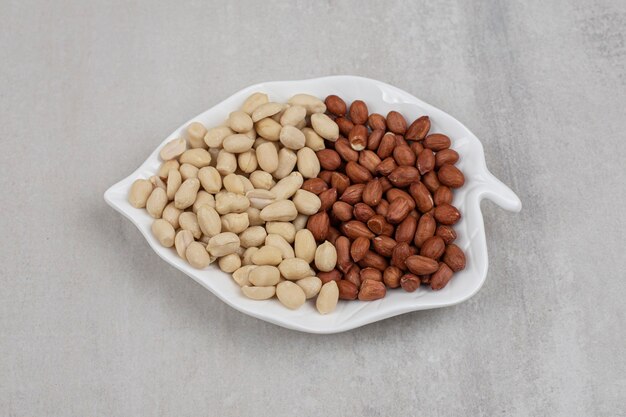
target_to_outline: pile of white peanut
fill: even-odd
[[[339,294],[336,282],[330,281],[323,285],[310,265],[313,261],[318,271],[330,271],[336,266],[337,256],[335,248],[329,241],[318,246],[312,234],[306,227],[308,216],[317,213],[321,205],[318,196],[301,188],[304,179],[314,178],[320,173],[320,165],[315,152],[324,148],[324,139],[336,140],[339,134],[337,124],[324,114],[326,107],[322,100],[307,94],[296,94],[286,104],[270,102],[266,94],[254,93],[245,100],[240,110],[231,112],[225,124],[208,130],[201,123],[193,122],[186,129],[186,136],[167,142],[159,152],[163,162],[157,174],[147,179],[138,179],[132,184],[129,194],[129,203],[136,208],[145,208],[154,219],[151,230],[162,246],[171,247],[194,268],[203,269],[216,260],[221,270],[230,274],[248,298],[264,301],[275,296],[289,309],[298,309],[309,299],[317,296],[316,307],[324,315],[335,309]]]

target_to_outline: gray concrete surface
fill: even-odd
[[[626,294],[626,154],[626,3],[619,0],[389,2],[154,2],[0,1],[0,152],[2,208],[0,250],[0,416],[232,416],[355,415],[626,416],[625,302]],[[103,190],[133,170],[164,136],[186,120],[243,87],[263,80],[297,79],[330,74],[356,74],[383,80],[404,89],[458,117],[483,140],[490,170],[518,193],[525,206],[519,215],[504,212],[491,203],[483,203],[490,259],[489,279],[472,300],[452,308],[409,314],[339,335],[316,336],[290,331],[250,318],[226,306],[190,279],[162,262],[149,248],[138,231],[102,201]]]

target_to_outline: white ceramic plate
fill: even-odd
[[[454,305],[472,297],[482,286],[488,270],[488,260],[484,226],[480,205],[481,199],[488,198],[506,210],[521,211],[521,202],[515,194],[488,171],[485,162],[483,148],[479,140],[461,123],[446,113],[393,86],[375,80],[352,76],[333,76],[307,80],[270,82],[254,85],[240,91],[184,124],[165,139],[136,171],[107,190],[104,196],[106,202],[136,225],[153,249],[162,259],[188,275],[232,307],[251,316],[291,329],[313,333],[334,333],[348,330],[407,312]],[[191,121],[198,121],[209,127],[220,125],[232,110],[238,109],[247,96],[256,91],[266,92],[272,101],[284,102],[295,93],[307,93],[323,98],[333,93],[350,102],[356,99],[364,99],[370,111],[385,114],[391,110],[400,111],[410,123],[421,115],[429,115],[432,124],[431,131],[444,133],[452,139],[452,148],[461,154],[458,166],[465,174],[466,184],[454,193],[454,204],[462,212],[462,220],[455,226],[458,236],[456,243],[465,251],[467,262],[466,269],[456,274],[446,287],[438,292],[422,287],[412,294],[397,289],[389,291],[384,299],[371,302],[340,301],[336,310],[327,316],[318,314],[311,299],[297,311],[288,310],[276,300],[256,301],[246,298],[229,275],[222,272],[214,265],[204,270],[194,269],[176,255],[175,250],[162,247],[151,233],[152,219],[144,209],[133,208],[127,201],[128,190],[135,179],[153,176],[161,164],[157,152],[165,143],[184,134],[184,129]]]

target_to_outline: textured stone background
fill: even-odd
[[[269,415],[382,416],[399,415],[626,416],[625,302],[626,292],[626,155],[626,2],[619,0],[546,0],[470,2],[460,0],[400,2],[167,2],[4,1],[0,2],[0,145],[2,205],[0,251],[0,414],[10,416]],[[470,301],[451,308],[408,314],[339,335],[317,336],[293,332],[250,318],[226,306],[196,283],[158,259],[135,228],[102,201],[104,190],[137,167],[160,140],[183,122],[245,86],[265,80],[298,79],[333,74],[355,74],[383,80],[408,91],[457,117],[482,139],[491,171],[520,195],[525,207],[520,214],[510,214],[487,202],[483,204],[490,258],[489,276],[483,289]]]

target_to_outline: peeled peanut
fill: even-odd
[[[266,240],[267,233],[265,229],[261,226],[251,226],[239,234],[240,243],[243,248],[248,248],[263,245]]]
[[[292,150],[286,148],[282,148],[278,153],[278,168],[272,173],[275,178],[281,179],[289,175],[293,170],[295,166],[297,161],[297,157],[296,153]]]
[[[245,152],[251,149],[254,143],[254,139],[249,137],[244,134],[236,134],[228,136],[224,139],[223,144],[223,149],[228,152],[235,154]]]
[[[153,186],[154,187],[158,187],[163,189],[167,191],[167,187],[166,185],[161,178],[155,175],[154,175],[149,178],[149,179]]]
[[[165,220],[161,219],[156,219],[153,223],[151,227],[152,232],[161,245],[165,247],[172,247],[174,243],[175,235],[174,229],[170,223]]]
[[[316,152],[320,150],[325,149],[324,139],[317,134],[313,129],[308,127],[305,127],[301,129],[305,137],[305,146],[310,148]]]
[[[251,118],[246,112],[242,111],[235,111],[230,113],[228,120],[228,124],[231,129],[236,132],[246,132],[250,131],[253,127],[253,123]]]
[[[279,139],[282,144],[287,148],[294,150],[297,150],[303,148],[305,144],[305,137],[303,133],[297,128],[293,126],[284,126],[281,130]]]
[[[196,198],[200,185],[200,181],[196,178],[189,178],[183,182],[175,194],[174,199],[176,208],[185,209],[191,206],[195,202]]]
[[[227,232],[240,233],[247,229],[249,226],[249,221],[247,213],[229,213],[221,217],[222,230]]]
[[[309,299],[317,295],[322,287],[322,283],[321,279],[315,276],[310,276],[312,277],[307,277],[294,282],[303,289],[306,299]]]
[[[243,172],[249,174],[256,170],[258,166],[258,163],[255,150],[249,150],[238,155],[237,159],[239,167]]]
[[[179,161],[182,163],[187,163],[199,168],[209,165],[211,160],[211,156],[207,150],[200,148],[194,148],[186,151],[180,156]]]
[[[182,178],[178,170],[170,170],[167,178],[166,193],[169,201],[170,200],[174,199],[175,194],[182,183]]]
[[[290,258],[282,260],[278,267],[282,276],[286,279],[291,280],[296,280],[304,278],[311,275],[311,269],[308,262],[302,259],[298,258]]]
[[[290,244],[294,242],[295,234],[296,233],[295,228],[292,223],[288,222],[276,221],[270,221],[265,224],[265,228],[268,234],[277,234],[284,238]]]
[[[241,111],[245,112],[246,114],[251,115],[259,106],[268,102],[269,100],[267,94],[259,92],[255,92],[247,98],[244,102],[241,107]]]
[[[266,223],[265,222],[260,216],[260,210],[252,207],[250,207],[245,211],[248,215],[250,226],[261,226]]]
[[[246,197],[249,199],[251,207],[256,208],[260,210],[275,201],[275,196],[273,192],[268,190],[258,189],[254,189],[246,193]]]
[[[162,163],[157,173],[158,176],[163,179],[166,179],[170,170],[173,169],[178,170],[180,167],[180,163],[176,160],[169,160]]]
[[[208,252],[212,255],[218,257],[225,256],[229,254],[234,253],[239,249],[240,245],[239,237],[235,233],[229,232],[222,232],[210,238],[207,248]]]
[[[224,272],[229,273],[233,273],[241,267],[241,260],[238,254],[234,253],[219,258],[218,263],[219,268]]]
[[[203,190],[197,192],[196,200],[192,206],[193,212],[197,214],[200,207],[204,205],[207,205],[211,207],[215,208],[215,199],[213,195]]]
[[[220,191],[222,187],[222,179],[220,174],[216,168],[208,166],[210,167],[204,167],[199,170],[197,176],[201,184],[203,189],[209,193],[214,194]]]
[[[206,145],[210,148],[221,148],[223,143],[224,139],[234,133],[229,127],[223,126],[218,127],[214,128],[208,130],[204,137],[204,141]]]
[[[312,215],[317,213],[321,206],[321,201],[319,197],[313,193],[302,189],[296,191],[296,192],[292,199],[299,213],[307,215]]]
[[[279,200],[270,204],[261,210],[261,218],[265,221],[289,221],[294,220],[298,213],[296,208],[293,202],[289,200]]]
[[[315,258],[317,246],[315,239],[312,233],[308,229],[304,228],[296,232],[294,244],[295,254],[296,257],[303,259],[308,263],[312,262]]]
[[[249,274],[253,269],[257,267],[256,265],[246,265],[242,266],[232,273],[233,280],[241,287],[245,285],[250,287],[251,283],[249,281]]]
[[[323,138],[333,142],[337,140],[339,136],[339,129],[337,124],[331,119],[326,115],[322,113],[316,113],[311,116],[311,124],[316,133]]]
[[[297,153],[297,164],[298,170],[304,178],[316,178],[320,171],[320,164],[316,154],[312,149],[306,147],[301,149]]]
[[[246,249],[245,250],[242,256],[242,265],[251,265],[252,263],[252,256],[260,249],[257,247],[250,247]]]
[[[282,259],[282,255],[280,250],[276,247],[270,246],[262,246],[252,257],[252,262],[256,265],[271,265],[275,266],[281,263]]]
[[[297,105],[305,108],[308,115],[315,113],[324,113],[326,110],[326,106],[323,101],[316,97],[308,94],[301,93],[295,95],[288,100],[288,103],[293,106]]]
[[[261,105],[255,109],[251,115],[253,122],[256,122],[267,117],[270,117],[282,111],[286,107],[282,104],[272,102],[268,102]]]
[[[194,242],[194,238],[191,232],[187,230],[180,229],[176,234],[174,244],[175,242],[175,247],[178,254],[182,259],[186,259],[186,251],[188,246],[193,242]]]
[[[236,171],[237,167],[237,160],[235,155],[223,149],[219,151],[217,159],[216,168],[221,175],[227,175]]]
[[[203,234],[212,237],[220,233],[221,233],[221,220],[219,215],[216,210],[212,207],[206,205],[199,208],[197,214],[197,218],[199,226]]]
[[[280,274],[279,270],[275,266],[267,265],[261,265],[251,270],[248,276],[249,282],[256,286],[261,286],[276,285],[280,280]]]
[[[298,172],[294,172],[289,175],[281,179],[271,190],[275,194],[276,199],[280,200],[289,198],[295,194],[297,190],[299,190],[303,183],[303,176]]]
[[[296,231],[296,232],[305,228],[307,223],[308,219],[309,216],[301,214],[299,214],[292,222]]]
[[[185,257],[191,266],[195,268],[202,269],[206,268],[214,259],[210,255],[207,251],[203,244],[196,242],[191,242],[187,247],[185,253]]]
[[[183,212],[179,217],[179,223],[181,228],[185,230],[189,230],[193,235],[195,239],[199,239],[202,234],[202,232],[198,223],[197,216],[192,212]]]
[[[337,260],[337,253],[335,247],[330,242],[326,241],[324,243],[317,247],[315,254],[315,264],[318,270],[325,272],[328,272],[335,268]]]
[[[193,122],[189,124],[186,130],[191,148],[206,148],[207,146],[203,139],[206,134],[207,130],[204,125],[199,122]]]
[[[277,122],[271,118],[265,118],[256,122],[255,127],[257,134],[263,138],[270,141],[278,141],[280,136],[280,132],[282,128],[281,124]]]
[[[280,120],[280,124],[283,126],[296,126],[305,119],[306,115],[306,110],[303,106],[295,105],[286,109],[282,114]]]
[[[162,218],[170,223],[174,229],[179,229],[179,216],[183,211],[175,207],[174,202],[171,202],[167,204],[162,213]]]
[[[282,259],[292,258],[295,257],[294,251],[292,247],[282,236],[275,234],[267,234],[264,242],[266,246],[271,246],[276,248],[280,251]]]
[[[227,174],[223,179],[223,185],[226,190],[233,193],[244,195],[244,186],[243,182],[239,176],[235,174]]]
[[[179,171],[181,175],[182,180],[184,181],[190,178],[197,178],[198,176],[199,169],[191,164],[185,163],[180,166]]]
[[[294,310],[300,308],[304,303],[306,299],[305,293],[301,287],[294,283],[290,281],[284,281],[279,283],[276,288],[276,295],[280,302],[288,308]]]
[[[171,141],[164,145],[159,154],[162,160],[166,161],[174,159],[178,157],[184,153],[187,148],[187,144],[184,138],[179,138]]]
[[[216,209],[218,213],[222,215],[230,213],[242,213],[246,211],[250,205],[249,199],[242,195],[229,192],[222,192],[215,195],[216,202]]]
[[[144,208],[153,190],[153,184],[148,180],[143,179],[139,179],[134,181],[129,192],[128,200],[131,205],[136,208]]]
[[[268,173],[272,173],[278,168],[279,164],[278,152],[275,147],[271,142],[260,144],[256,149],[257,161],[260,168],[264,171]]]
[[[317,298],[316,303],[316,307],[320,314],[327,314],[335,310],[338,300],[339,294],[339,290],[336,281],[332,280],[322,286]]]
[[[149,214],[154,218],[161,218],[164,209],[168,202],[166,191],[158,187],[153,190],[148,199],[146,203],[146,209]]]
[[[275,294],[275,286],[257,286],[253,287],[247,286],[243,286],[242,289],[243,294],[252,299],[257,300],[264,300],[272,298]]]
[[[257,189],[263,189],[268,190],[272,188],[275,184],[275,183],[271,174],[267,172],[263,171],[258,171],[258,170],[251,173],[249,179],[256,190]]]

